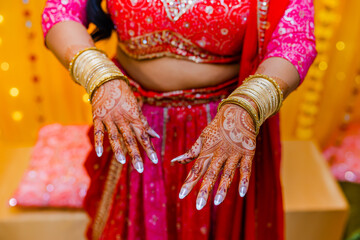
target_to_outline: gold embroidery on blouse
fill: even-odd
[[[169,19],[173,21],[176,21],[193,6],[195,5],[198,0],[161,0],[164,6],[166,12]]]
[[[263,47],[265,40],[265,33],[268,28],[269,28],[269,22],[267,21],[267,17],[269,5],[270,0],[258,0],[257,3],[257,24],[258,30],[259,52],[260,56],[262,55],[263,51]]]
[[[124,41],[119,40],[118,46],[125,54],[134,59],[141,60],[165,57],[171,57],[193,61],[198,63],[205,62],[233,62],[241,58],[238,56],[225,56],[213,54],[203,49],[177,33],[167,30],[166,30],[149,33],[144,35],[131,38],[130,40]],[[207,42],[199,41],[199,45],[203,44],[205,46]]]

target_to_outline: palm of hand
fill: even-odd
[[[139,149],[136,140],[142,145],[150,159],[156,164],[158,160],[155,151],[151,142],[150,137],[158,137],[149,126],[139,107],[136,99],[131,90],[124,81],[118,80],[113,80],[101,85],[96,91],[92,99],[95,142],[95,146],[98,156],[101,156],[103,149],[103,140],[105,127],[107,129],[111,146],[114,152],[116,158],[120,163],[125,163],[125,149],[127,150],[132,160],[134,166],[139,172],[143,172],[143,164]]]
[[[197,210],[203,208],[205,204],[220,172],[223,168],[223,172],[215,199],[215,204],[218,205],[223,201],[234,176],[237,167],[240,167],[240,175],[239,191],[241,196],[244,196],[248,187],[252,161],[256,147],[256,135],[253,121],[247,112],[240,107],[230,104],[222,107],[212,122],[207,126],[191,149],[186,153],[173,160],[183,163],[187,163],[196,158],[196,161],[188,175],[182,188],[179,197],[184,198],[198,182],[202,176],[204,176],[197,199]]]

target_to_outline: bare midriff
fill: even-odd
[[[222,64],[200,63],[196,63],[192,61],[167,57],[158,58],[149,60],[136,60],[128,56],[118,49],[117,54],[117,59],[126,72],[128,73],[129,77],[141,85],[145,89],[157,91],[170,91],[214,86],[234,78],[239,74],[239,63]]]

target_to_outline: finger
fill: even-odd
[[[138,141],[142,146],[146,152],[150,160],[155,164],[159,163],[158,162],[158,158],[156,154],[155,150],[149,136],[145,130],[145,129],[139,126],[132,125],[132,130],[133,130]]]
[[[115,124],[111,121],[107,121],[106,120],[105,125],[108,131],[109,138],[110,144],[113,150],[115,157],[119,163],[125,164],[126,160],[124,153],[121,146],[120,139],[121,138],[118,130]]]
[[[172,162],[176,162],[183,163],[183,164],[188,163],[192,161],[197,157],[198,157],[201,151],[202,145],[202,137],[200,136],[193,145],[190,149],[189,151],[188,151],[184,154],[177,157],[170,161]]]
[[[95,150],[98,157],[101,157],[103,153],[103,142],[104,134],[105,130],[102,121],[98,120],[94,120],[94,132]]]
[[[187,196],[200,179],[205,173],[213,156],[213,153],[205,155],[200,155],[191,169],[181,189],[179,194],[179,198],[182,199]]]
[[[209,167],[206,172],[203,179],[197,198],[196,202],[196,206],[197,210],[200,210],[205,206],[208,199],[209,195],[212,190],[218,176],[224,163],[227,158],[227,154],[223,153],[225,152],[218,151],[215,155],[215,156],[210,163]]]
[[[254,156],[244,156],[241,161],[240,164],[240,178],[239,189],[239,193],[241,197],[244,197],[248,189],[251,172],[251,168],[253,159]]]
[[[220,205],[218,204],[222,203],[226,196],[227,192],[234,177],[237,168],[240,161],[241,155],[237,154],[233,155],[229,158],[227,160],[225,164],[221,178],[217,192],[214,201],[215,206],[216,205]]]
[[[139,105],[139,113],[140,119],[142,123],[145,128],[146,132],[151,136],[156,138],[160,138],[160,137],[150,126],[146,118],[143,114]]]
[[[120,131],[122,134],[126,147],[130,156],[131,157],[134,168],[140,173],[142,173],[144,169],[143,163],[138,146],[136,140],[130,127],[123,122],[117,122],[118,127]]]

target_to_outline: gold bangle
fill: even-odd
[[[265,120],[274,114],[279,110],[282,103],[282,92],[278,84],[272,79],[264,75],[259,74],[255,75],[252,75],[247,78],[241,86],[231,93],[229,97],[219,104],[219,109],[223,104],[228,103],[232,103],[241,106],[248,111],[248,112],[253,118],[256,125],[256,129],[258,130]],[[243,100],[245,96],[251,99],[256,105],[258,109],[257,108],[257,112],[247,99]]]
[[[129,86],[129,80],[121,71],[101,50],[92,48],[88,48],[83,50],[77,54],[74,58],[72,63],[71,74],[75,82],[83,86],[89,95],[91,101],[93,94],[98,87],[107,82],[115,79],[124,80]]]
[[[73,66],[77,58],[83,53],[89,50],[94,50],[104,53],[106,56],[106,54],[103,50],[99,49],[96,47],[90,47],[86,48],[77,52],[73,57],[69,64],[68,70],[69,70],[70,75],[73,76],[72,70],[73,72]]]
[[[228,103],[234,104],[241,107],[242,108],[250,115],[254,123],[255,127],[255,131],[256,135],[258,134],[260,126],[258,115],[255,109],[248,100],[238,97],[231,97],[224,99],[219,103],[218,108],[218,112],[224,104],[230,104]]]
[[[275,88],[276,88],[279,95],[280,100],[279,103],[278,107],[276,112],[278,112],[280,109],[282,105],[283,99],[283,93],[278,83],[272,78],[266,75],[260,74],[254,74],[256,75],[251,75],[243,81],[246,82],[247,82],[252,79],[257,78],[261,78],[267,80],[272,83]]]

